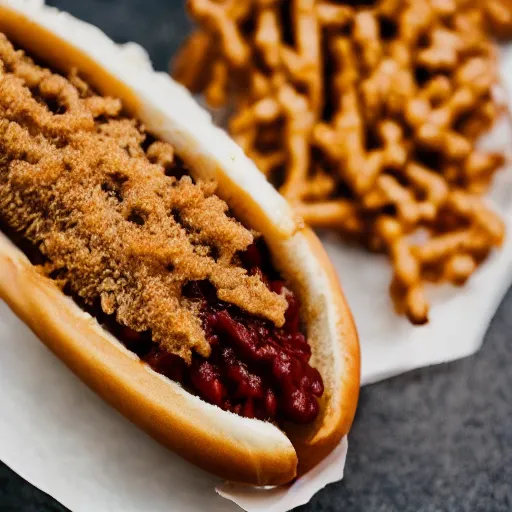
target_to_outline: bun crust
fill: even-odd
[[[360,369],[357,333],[335,272],[316,236],[294,217],[290,208],[228,136],[213,126],[208,116],[183,89],[167,76],[153,72],[147,64],[131,61],[130,56],[95,28],[57,10],[24,0],[0,0],[0,30],[20,46],[64,72],[74,67],[100,92],[121,98],[127,110],[160,138],[172,144],[197,177],[217,179],[219,185],[218,194],[228,203],[238,219],[262,233],[271,251],[275,265],[291,284],[303,303],[304,317],[313,354],[312,361],[324,379],[325,393],[320,403],[321,411],[316,421],[307,427],[285,426],[286,434],[271,424],[234,415],[202,401],[148,367],[58,289],[52,281],[39,274],[19,249],[0,233],[0,296],[43,342],[87,384],[124,415],[155,438],[191,462],[228,480],[257,485],[280,485],[309,470],[329,454],[349,430],[355,414],[359,390]]]
[[[296,449],[299,461],[298,474],[303,474],[311,469],[331,452],[349,431],[355,416],[359,396],[360,384],[360,350],[358,336],[352,314],[346,301],[335,270],[323,246],[311,229],[305,229],[304,234],[311,251],[324,270],[327,278],[335,311],[338,315],[336,329],[337,335],[333,335],[328,339],[332,341],[332,353],[339,357],[340,367],[336,369],[334,378],[338,385],[335,389],[336,393],[331,390],[330,404],[321,421],[321,426],[312,432],[304,432],[304,429],[290,430],[288,433]],[[323,368],[319,365],[320,372],[333,371],[326,364]]]

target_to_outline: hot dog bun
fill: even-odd
[[[166,75],[154,72],[138,48],[118,46],[96,28],[38,2],[19,0],[0,0],[0,30],[22,48],[63,72],[76,68],[83,77],[100,92],[120,98],[128,111],[159,138],[172,144],[196,177],[218,180],[218,195],[227,202],[237,218],[262,234],[271,251],[275,266],[293,286],[302,302],[309,342],[312,348],[312,363],[321,373],[325,387],[320,414],[313,424],[306,427],[286,427],[286,434],[270,423],[240,417],[202,401],[171,381],[151,370],[57,288],[54,283],[37,272],[22,252],[0,233],[0,296],[58,357],[99,394],[127,417],[165,445],[192,462],[226,479],[256,485],[277,485],[286,483],[317,464],[336,446],[351,426],[358,398],[360,369],[357,333],[334,271],[318,239],[293,214],[287,203],[271,186],[237,145],[222,131],[214,127],[207,113],[200,108],[185,90]]]

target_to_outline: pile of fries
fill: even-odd
[[[229,114],[229,131],[255,163],[312,227],[334,229],[346,238],[388,255],[395,273],[390,288],[396,309],[418,325],[428,321],[429,304],[424,291],[425,283],[446,281],[462,286],[493,248],[503,244],[504,223],[481,199],[504,160],[503,154],[483,152],[475,144],[502,112],[492,93],[497,83],[496,52],[488,34],[488,23],[493,23],[502,36],[512,31],[511,9],[505,0],[491,0],[487,5],[469,0],[382,0],[378,1],[282,0],[188,0],[188,8],[199,27],[187,41],[173,62],[173,76],[195,93],[201,93],[212,108],[224,108]]]

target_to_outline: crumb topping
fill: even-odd
[[[258,275],[248,275],[237,255],[252,244],[255,235],[230,216],[225,202],[215,195],[215,183],[194,182],[171,145],[153,139],[139,122],[126,116],[118,99],[99,96],[74,72],[67,78],[37,65],[20,50],[15,50],[5,36],[0,33],[0,216],[5,223],[37,246],[47,260],[40,270],[90,305],[98,305],[121,324],[139,332],[151,331],[153,340],[167,350],[189,361],[193,350],[208,357],[210,349],[198,315],[197,304],[183,296],[182,289],[187,282],[209,280],[215,288],[218,298],[282,326],[287,305],[285,297],[269,290]]]

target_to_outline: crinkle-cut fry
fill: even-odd
[[[484,100],[469,114],[462,120],[459,121],[457,127],[458,131],[464,136],[470,139],[475,140],[489,130],[502,113],[500,109],[492,98]]]
[[[406,105],[404,112],[404,115],[408,123],[414,128],[422,126],[425,122],[429,120],[429,116],[431,115],[432,108],[429,100],[426,99],[419,96],[410,98]]]
[[[294,25],[296,36],[296,44],[298,52],[306,61],[319,65],[320,49],[320,29],[317,18],[315,14],[315,8],[316,0],[295,0],[295,7],[294,11],[295,15]]]
[[[204,95],[207,102],[212,108],[218,108],[226,105],[228,98],[228,91],[229,69],[227,63],[221,59],[217,59],[212,63],[211,80],[205,90]]]
[[[396,218],[389,215],[381,215],[376,218],[374,226],[375,233],[388,247],[397,240],[403,236],[403,226]]]
[[[431,108],[429,102],[426,107],[431,110],[427,114],[426,118],[413,118],[409,121],[417,127],[426,124],[430,124],[442,129],[446,129],[450,127],[458,117],[471,110],[478,102],[480,98],[469,86],[463,86],[458,89],[440,106],[436,108]],[[412,100],[414,105],[415,100]]]
[[[460,160],[468,157],[473,148],[472,141],[452,128],[457,119],[474,109],[480,100],[481,89],[477,87],[462,86],[454,92],[448,100],[438,108],[432,109],[429,101],[420,97],[412,99],[408,104],[406,110],[406,118],[416,129],[416,136],[423,145],[442,152],[450,159]]]
[[[246,97],[256,101],[271,95],[272,91],[272,81],[262,72],[255,68],[251,68],[247,73],[249,76],[249,85],[246,91]]]
[[[405,209],[412,203],[414,202],[414,197],[411,191],[407,188],[399,184],[399,183],[393,176],[382,174],[377,179],[374,187],[362,199],[364,207],[371,210],[380,209],[390,204],[397,205]]]
[[[323,91],[321,46],[320,42],[321,36],[321,28],[318,21],[315,8],[316,0],[293,0],[293,11],[292,15],[293,31],[295,35],[295,49],[283,45],[281,49],[282,61],[287,70],[292,76],[293,80],[305,84],[308,90],[307,94],[311,111],[318,116],[323,104]]]
[[[485,194],[490,188],[491,184],[491,178],[483,178],[478,180],[474,180],[467,185],[467,191],[472,194],[481,195]]]
[[[400,167],[405,163],[407,156],[407,150],[401,127],[393,121],[382,121],[377,127],[377,133],[383,148],[375,150],[364,155],[365,151],[361,124],[357,120],[357,113],[351,112],[353,96],[347,94],[346,99],[347,111],[343,114],[338,115],[335,120],[335,129],[324,123],[320,123],[315,126],[313,133],[313,138],[321,149],[333,160],[344,159],[350,162],[357,159],[357,164],[359,156],[365,156],[369,160],[373,157],[380,166]],[[354,167],[354,173],[356,168],[349,163],[348,167]]]
[[[428,322],[429,305],[426,299],[423,285],[421,277],[421,266],[411,249],[407,241],[401,237],[396,237],[390,246],[389,251],[394,270],[394,276],[390,286],[390,292],[396,308],[399,313],[405,313],[411,322],[416,325],[421,325]]]
[[[342,177],[346,179],[356,193],[363,195],[370,190],[378,176],[384,166],[399,167],[403,165],[407,158],[407,151],[402,142],[403,133],[399,125],[391,121],[384,121],[378,127],[377,131],[384,147],[367,153],[364,147],[363,135],[359,116],[354,112],[350,112],[350,108],[354,108],[354,97],[346,94],[344,101],[347,106],[347,111],[338,115],[335,121],[336,126],[335,130],[324,124],[316,125],[313,136],[319,146],[332,160],[341,159],[343,163],[339,168]]]
[[[355,14],[353,22],[353,40],[359,51],[362,66],[369,70],[373,70],[380,61],[383,53],[382,45],[379,35],[379,26],[376,18],[370,11],[362,11]]]
[[[439,151],[446,155],[449,159],[456,160],[462,160],[469,156],[473,148],[471,142],[461,135],[454,131],[440,128],[437,125],[428,123],[421,126],[417,132],[416,136],[419,142],[426,147]]]
[[[391,205],[395,206],[398,218],[405,226],[411,226],[415,225],[422,220],[433,220],[436,213],[436,209],[434,205],[427,201],[417,201],[413,193],[409,188],[402,185],[393,177],[385,174],[377,178],[376,185],[363,199],[363,203],[367,209],[379,209],[386,206]]]
[[[415,51],[412,50],[410,45],[405,43],[402,39],[396,39],[389,42],[387,46],[387,52],[392,59],[403,69],[412,69],[414,65],[415,55]]]
[[[404,6],[404,0],[382,0],[375,5],[376,14],[384,18],[389,18],[387,19],[393,20],[398,17],[400,13]]]
[[[219,4],[219,1],[224,3],[227,15],[233,20],[240,23],[247,19],[251,12],[253,8],[253,3],[272,3],[278,0],[249,0],[245,2],[241,2],[234,0],[213,0]]]
[[[476,57],[469,59],[462,65],[455,70],[453,80],[456,86],[463,89],[467,88],[473,93],[473,97],[479,98],[483,95],[490,94],[493,86],[496,82],[497,71],[494,63],[490,62],[488,58]]]
[[[426,298],[423,285],[421,281],[407,289],[404,301],[406,310],[405,312],[410,321],[415,325],[423,325],[428,322],[429,316],[428,318],[430,307]]]
[[[366,153],[364,142],[363,121],[360,114],[356,90],[346,91],[340,102],[340,109],[335,116],[333,128],[324,124],[317,125],[314,130],[313,137],[318,145],[330,158],[341,160],[338,168],[341,178],[347,181],[354,192],[359,195],[364,195],[373,185],[382,168],[383,158],[382,150]]]
[[[457,0],[431,0],[431,4],[433,9],[437,15],[443,17],[447,17],[453,15],[457,10]]]
[[[407,121],[414,127],[420,126],[424,123],[429,121],[433,110],[433,105],[439,105],[443,106],[450,98],[453,93],[453,87],[451,82],[446,76],[440,75],[431,79],[415,94],[410,94],[406,99],[404,110]],[[441,116],[437,116],[438,118],[443,117],[446,119],[446,113]],[[447,123],[452,119],[449,116]]]
[[[478,150],[474,150],[465,161],[462,169],[464,176],[469,184],[475,181],[490,180],[497,170],[504,165],[505,161],[504,155],[500,153],[488,153]]]
[[[482,8],[480,6],[476,8],[471,6],[468,8],[460,8],[452,20],[453,29],[458,32],[465,42],[465,48],[467,53],[472,54],[492,54],[494,51],[493,45],[486,33],[484,16]]]
[[[415,1],[406,2],[406,6],[400,15],[399,34],[399,40],[408,45],[415,46],[420,36],[427,31],[429,27],[431,27],[435,19],[435,13],[431,5],[429,0],[419,0]]]
[[[408,97],[414,94],[416,89],[412,72],[408,69],[400,68],[392,77],[390,90],[386,100],[387,114],[392,117],[401,116]]]
[[[434,264],[439,262],[456,253],[463,253],[477,254],[490,248],[488,236],[480,230],[473,228],[468,228],[431,237],[428,241],[421,245],[412,245],[411,249],[415,257],[424,264]]]
[[[459,54],[463,49],[463,42],[457,33],[442,27],[437,27],[430,33],[430,46],[422,50],[418,53],[417,60],[418,64],[432,71],[447,70],[453,69],[457,64],[459,60]]]
[[[172,66],[172,73],[174,78],[180,83],[194,93],[198,93],[204,89],[210,77],[213,48],[212,36],[208,33],[201,30],[197,30],[188,37],[173,59]]]
[[[302,190],[302,184],[306,179],[309,170],[310,156],[309,138],[313,124],[313,117],[308,108],[307,102],[305,96],[298,94],[291,86],[283,86],[278,94],[278,100],[285,114],[286,147],[288,158],[288,172],[280,191],[286,198],[292,202],[300,197]]]
[[[346,233],[359,234],[364,230],[364,224],[358,213],[358,209],[355,203],[349,200],[339,199],[337,200],[313,203],[296,203],[295,208],[296,212],[303,218],[306,223],[313,227],[339,230]]]
[[[371,190],[382,169],[383,154],[379,150],[365,155],[359,154],[355,154],[349,157],[345,164],[340,166],[340,173],[343,177],[351,186],[354,193],[362,197]],[[347,152],[349,147],[347,143]]]
[[[390,254],[395,273],[395,278],[404,286],[408,288],[419,282],[421,278],[421,267],[419,261],[414,255],[409,244],[405,238],[399,238],[390,245]]]
[[[235,108],[230,123],[230,132],[271,181],[279,181],[284,172],[283,193],[312,226],[334,228],[372,249],[389,253],[396,274],[391,287],[394,300],[415,324],[427,321],[429,309],[422,283],[428,280],[445,280],[462,285],[490,250],[501,242],[504,232],[503,223],[479,201],[457,196],[459,187],[468,197],[486,191],[504,156],[477,150],[477,138],[495,122],[499,112],[492,90],[497,76],[495,50],[485,34],[483,7],[474,0],[379,0],[374,3],[335,2],[330,0],[288,0],[284,9],[283,0],[188,0],[220,5],[252,58],[236,66],[227,54],[219,27],[199,19],[212,44],[206,75],[211,87],[221,82],[211,70],[218,56],[227,64],[229,82],[235,85],[230,103]],[[407,239],[422,229],[429,230],[424,250]],[[416,274],[405,271],[413,266],[418,269]],[[346,199],[346,190],[355,197]]]
[[[449,193],[449,187],[444,178],[439,174],[416,163],[410,162],[405,169],[405,176],[409,179],[416,189],[424,193],[426,198],[426,201],[434,207],[436,212],[444,204],[448,197]]]
[[[377,131],[382,147],[382,165],[391,168],[402,168],[406,163],[408,156],[408,145],[405,139],[402,127],[396,122],[389,120],[385,120],[378,123]]]
[[[507,39],[512,38],[512,2],[509,0],[488,0],[485,4],[485,6],[487,21],[490,26],[492,34],[500,38]]]
[[[475,271],[477,267],[477,263],[473,257],[469,254],[460,254],[456,253],[449,257],[443,264],[443,280],[450,282],[455,285],[462,286]]]
[[[368,122],[372,123],[380,119],[386,115],[392,115],[401,112],[405,103],[411,96],[416,88],[412,74],[409,70],[400,68],[397,61],[385,57],[370,75],[367,79],[363,80],[360,85],[360,89],[361,99],[365,109],[365,114]]]
[[[313,176],[308,178],[307,181],[302,182],[302,188],[300,194],[300,198],[305,201],[320,201],[327,200],[335,190],[336,184],[334,177],[323,170],[317,169]]]
[[[281,27],[279,21],[279,15],[277,6],[277,2],[269,2],[260,12],[257,25],[254,42],[255,47],[260,51],[264,62],[271,69],[277,68],[281,62],[281,55],[280,51],[281,41]]]
[[[354,15],[354,9],[345,5],[339,5],[328,2],[321,2],[316,5],[316,15],[321,26],[329,28],[340,28],[348,26],[352,22]]]
[[[345,91],[354,88],[360,77],[357,60],[351,41],[345,37],[333,37],[330,43],[330,50],[335,64],[336,72],[333,78],[333,85],[336,91],[338,104],[341,100],[342,96]]]
[[[266,97],[248,106],[240,109],[238,113],[230,120],[230,131],[235,134],[238,134],[252,128],[256,125],[270,123],[276,120],[282,113],[282,107],[280,103],[276,98]]]
[[[229,63],[235,67],[239,67],[245,64],[249,60],[250,54],[249,46],[245,42],[236,22],[230,15],[240,9],[240,4],[250,5],[250,1],[239,2],[239,0],[226,0],[221,3],[211,0],[188,0],[188,9],[192,16],[205,26],[210,31],[214,34],[219,37],[221,48]]]
[[[428,81],[419,92],[418,97],[428,101],[432,104],[435,103],[437,104],[446,102],[452,93],[453,89],[450,79],[446,76],[442,75],[437,75]]]
[[[485,205],[481,197],[470,194],[461,190],[454,190],[449,194],[448,203],[448,207],[458,214],[468,218],[473,222],[475,226],[485,233],[489,240],[489,245],[498,246],[502,245],[505,234],[505,226],[504,222],[498,215]]]
[[[342,157],[342,153],[339,142],[338,134],[328,123],[319,123],[314,126],[312,134],[312,138],[316,146],[320,148],[325,155],[334,162],[338,160]]]

